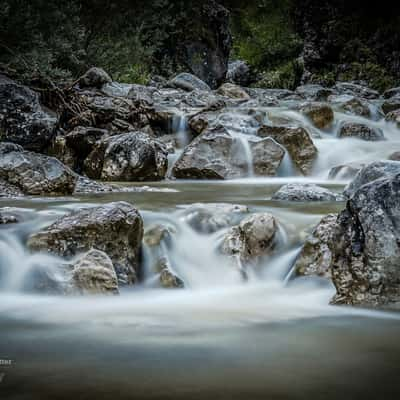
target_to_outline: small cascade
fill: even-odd
[[[174,115],[172,121],[172,133],[177,135],[178,144],[180,148],[183,148],[189,144],[190,140],[188,121],[187,117],[185,115],[181,115],[177,114],[179,115]]]
[[[253,156],[251,148],[249,142],[248,138],[246,135],[236,134],[235,136],[238,141],[240,144],[243,151],[243,155],[247,165],[247,176],[250,177],[254,177],[255,173],[254,174]]]
[[[282,177],[292,177],[297,175],[297,172],[292,160],[289,154],[285,148],[283,148],[285,153],[280,165],[277,171],[277,176]]]

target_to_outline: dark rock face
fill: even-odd
[[[283,186],[272,196],[272,200],[305,202],[308,201],[343,201],[344,197],[327,189],[321,187],[314,184],[305,184],[291,183]]]
[[[108,181],[142,181],[159,180],[164,178],[167,171],[168,163],[168,153],[164,144],[142,132],[132,132],[125,134],[112,136],[98,142],[92,151],[86,159],[84,165],[84,169],[87,175],[93,179],[100,179]]]
[[[45,229],[30,236],[27,246],[33,251],[43,251],[69,258],[92,249],[96,249],[105,252],[110,258],[113,263],[120,284],[131,284],[137,281],[137,277],[139,273],[140,250],[143,234],[143,221],[138,211],[128,203],[122,202],[116,202],[93,208],[83,209],[63,217]]]
[[[353,181],[347,185],[343,192],[346,197],[350,198],[363,186],[369,183],[382,178],[389,178],[399,173],[400,173],[400,162],[392,161],[380,161],[369,164],[360,170]]]
[[[20,145],[26,149],[39,152],[45,149],[50,142],[56,130],[57,119],[44,111],[40,104],[38,95],[27,87],[18,84],[0,74],[0,141],[12,142]]]
[[[377,179],[358,188],[348,202],[346,210],[340,213],[338,220],[338,225],[333,238],[332,253],[333,253],[332,276],[337,292],[332,301],[335,304],[345,304],[369,306],[392,306],[400,301],[400,204],[399,200],[400,192],[400,163],[398,163],[398,174]]]
[[[8,143],[0,143],[0,179],[4,181],[8,184],[18,188],[25,194],[34,195],[42,195],[46,194],[57,195],[72,194],[77,180],[77,177],[75,173],[55,158],[31,152],[25,151],[19,146]]]
[[[305,175],[311,172],[313,164],[317,156],[318,152],[307,131],[301,127],[279,126],[269,126],[265,125],[258,130],[258,135],[262,137],[270,137],[287,149],[292,160],[298,169]]]
[[[249,141],[250,152],[252,156],[252,160],[248,160],[245,154],[242,141],[229,134],[227,130],[221,126],[217,126],[214,128],[207,130],[195,139],[190,145],[186,147],[183,153],[174,166],[172,173],[176,178],[183,179],[230,179],[242,177],[248,175],[251,171],[248,169],[254,169],[254,173],[263,176],[274,176],[279,166],[284,155],[282,148],[269,138],[257,141]]]
[[[381,129],[371,127],[361,123],[357,123],[349,122],[343,124],[340,128],[338,136],[341,138],[351,137],[360,139],[368,141],[378,141],[385,140],[383,132]]]

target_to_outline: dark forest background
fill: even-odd
[[[375,2],[335,0],[331,1],[301,0],[191,1],[147,0],[0,0],[0,69],[28,83],[33,83],[48,78],[58,82],[72,81],[91,66],[104,67],[116,81],[145,83],[155,74],[168,77],[180,71],[193,69],[182,54],[181,43],[193,41],[209,46],[222,46],[223,52],[230,51],[230,58],[246,60],[254,72],[254,84],[265,87],[295,87],[304,76],[311,82],[320,82],[328,85],[337,80],[363,80],[375,88],[381,90],[399,83],[400,73],[400,6],[388,1]],[[232,42],[223,33],[216,35],[215,30],[225,29],[223,20],[228,16]],[[225,43],[214,43],[221,40]]]

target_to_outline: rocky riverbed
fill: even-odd
[[[398,311],[400,303],[400,128],[396,116],[400,108],[397,88],[382,94],[354,83],[338,83],[329,89],[318,85],[302,85],[296,91],[246,88],[230,82],[215,90],[191,74],[181,74],[168,81],[158,81],[149,86],[114,83],[104,70],[92,69],[68,91],[66,103],[53,110],[44,107],[37,93],[1,75],[0,82],[0,297],[9,335],[13,321],[31,320],[24,307],[32,307],[34,324],[54,324],[58,329],[64,320],[76,325],[89,320],[125,329],[135,323],[141,332],[152,332],[158,324],[166,330],[211,326],[248,325],[306,319],[355,315],[361,318],[398,318],[398,314],[369,311],[365,309]]]

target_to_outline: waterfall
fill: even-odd
[[[236,134],[235,137],[239,142],[243,151],[243,155],[247,166],[247,176],[250,177],[254,177],[255,173],[254,174],[253,156],[249,141],[247,136],[239,134]]]
[[[189,144],[190,140],[190,135],[187,116],[179,114],[178,114],[173,116],[172,121],[172,134],[176,134],[179,147],[183,148]]]

